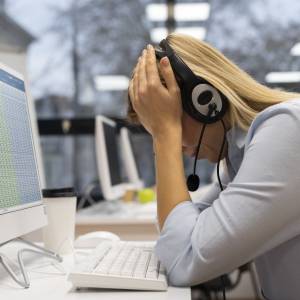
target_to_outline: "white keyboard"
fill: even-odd
[[[164,271],[153,251],[153,243],[149,242],[103,241],[86,258],[75,266],[74,270],[70,272],[68,279],[72,282],[75,287],[82,288],[98,288],[146,290],[167,290],[168,285]]]

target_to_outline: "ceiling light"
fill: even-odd
[[[206,33],[206,29],[203,27],[179,27],[175,29],[175,33],[176,32],[189,35],[202,40],[205,39]]]
[[[290,52],[292,54],[290,55],[296,56],[300,56],[300,43],[295,44],[292,48]]]
[[[166,28],[160,27],[162,28],[153,28],[150,32],[151,39],[154,43],[158,43],[168,35],[168,32]]]
[[[300,82],[300,72],[271,72],[267,74],[265,78],[266,82],[271,83],[287,83]]]
[[[127,76],[119,75],[115,75],[99,76],[101,75],[94,77],[95,86],[97,90],[102,91],[109,91],[124,90],[128,89],[129,83],[129,79]]]
[[[208,19],[210,11],[210,4],[206,3],[183,3],[179,4],[175,4],[174,9],[174,17],[176,21],[203,21]],[[168,16],[168,9],[166,4],[149,4],[146,8],[146,14],[149,20],[154,21],[166,21]]]
[[[206,33],[206,29],[203,27],[179,27],[175,29],[175,33],[176,32],[189,35],[201,40],[205,39]],[[155,43],[158,43],[168,35],[168,31],[167,29],[163,27],[158,27],[160,28],[155,28],[150,31],[151,40]]]

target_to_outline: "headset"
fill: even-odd
[[[195,74],[175,52],[169,44],[167,40],[163,39],[159,44],[159,48],[155,50],[156,58],[159,60],[164,57],[168,57],[181,93],[182,105],[185,112],[193,118],[203,124],[198,143],[194,164],[193,174],[189,175],[187,181],[188,190],[193,191],[197,190],[200,184],[200,180],[199,176],[195,174],[196,170],[197,158],[200,149],[201,141],[203,137],[206,125],[221,121],[224,129],[224,136],[221,150],[219,155],[217,171],[221,191],[223,188],[219,176],[219,164],[225,143],[225,138],[226,132],[225,125],[222,119],[227,111],[228,107],[228,100],[221,92],[206,80]]]
[[[220,190],[223,191],[223,187],[221,181],[219,171],[219,166],[225,143],[226,137],[226,128],[223,120],[222,119],[227,111],[228,107],[228,100],[220,91],[207,81],[194,73],[176,53],[168,43],[167,39],[163,39],[159,44],[160,48],[155,50],[156,58],[159,60],[164,57],[168,57],[177,82],[181,92],[182,106],[185,112],[190,116],[203,124],[198,143],[194,163],[193,174],[189,175],[187,179],[187,186],[190,192],[197,190],[200,184],[200,179],[196,172],[196,165],[201,143],[204,133],[207,124],[212,124],[221,121],[224,132],[222,145],[218,156],[217,173]],[[225,287],[225,275],[220,276],[220,277],[223,288],[223,299],[226,300]]]
[[[160,48],[155,51],[157,59],[160,59],[166,56],[168,57],[172,68],[175,74],[177,82],[181,91],[181,95],[183,108],[188,114],[196,120],[206,124],[214,123],[222,119],[227,110],[228,102],[226,97],[217,89],[204,79],[196,75],[173,50],[165,38],[159,44]]]

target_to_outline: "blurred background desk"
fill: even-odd
[[[92,206],[79,211],[76,216],[76,236],[93,231],[107,231],[115,233],[123,240],[156,240],[158,236],[158,232],[156,216],[156,203],[144,204],[130,203],[128,204],[120,202],[113,204],[109,202],[101,202]]]

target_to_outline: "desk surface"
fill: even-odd
[[[87,208],[79,210],[76,215],[76,224],[125,224],[156,224],[156,209],[157,207],[156,202],[145,204],[140,204],[136,202],[126,203],[119,201],[103,201]]]
[[[144,204],[140,204],[136,202],[126,203],[119,201],[103,201],[90,207],[78,211],[76,215],[76,236],[84,234],[93,231],[109,231],[115,233],[123,240],[156,240],[158,237],[158,233],[156,213],[157,206],[155,202]]]
[[[20,300],[41,300],[59,300],[66,299],[75,300],[82,299],[87,300],[94,299],[117,300],[121,299],[139,300],[141,299],[146,300],[191,300],[191,294],[190,288],[181,288],[169,287],[168,292],[156,292],[109,290],[89,289],[77,291],[73,289],[72,284],[67,279],[66,273],[72,266],[74,259],[73,255],[65,256],[62,264],[51,263],[51,260],[34,255],[28,254],[26,257],[25,266],[27,267],[31,283],[30,289],[24,289],[20,287],[11,279],[0,264],[0,291],[1,299]],[[4,246],[0,248],[0,252],[4,254],[14,261],[16,261],[16,256],[17,250],[21,248],[21,244],[13,243]]]

